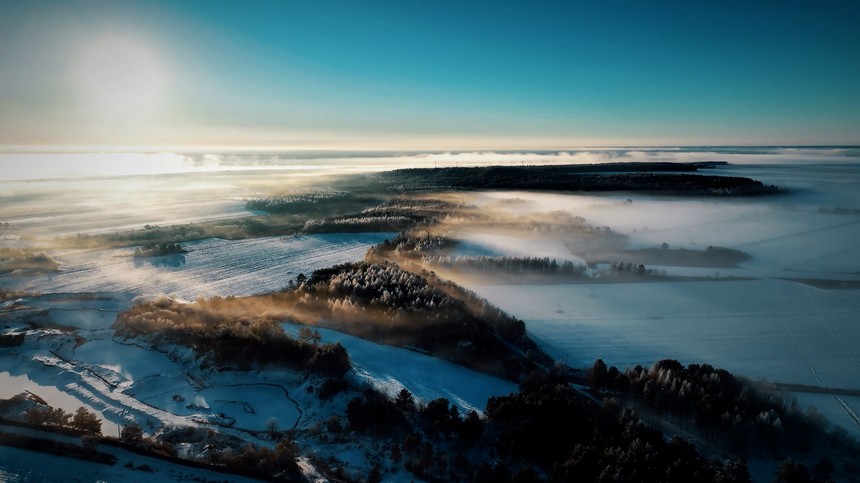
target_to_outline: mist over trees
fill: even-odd
[[[240,316],[233,316],[211,309],[211,305],[230,304],[218,298],[200,306],[180,303],[169,299],[161,299],[137,305],[119,315],[114,327],[118,336],[143,338],[157,347],[167,344],[178,344],[193,348],[198,355],[206,358],[218,367],[235,366],[246,369],[258,365],[286,365],[325,375],[343,375],[350,367],[349,356],[341,344],[320,344],[318,339],[302,340],[291,337],[284,332],[278,320]]]

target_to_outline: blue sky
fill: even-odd
[[[429,1],[285,1],[59,2],[6,0],[0,6],[0,146],[202,146],[319,149],[550,149],[605,145],[860,144],[860,2],[722,1],[467,2]]]

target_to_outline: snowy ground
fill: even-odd
[[[191,301],[199,296],[227,295],[246,295],[281,290],[300,273],[308,275],[315,270],[341,263],[362,260],[368,248],[395,235],[391,233],[357,233],[353,234],[328,234],[286,237],[274,237],[235,241],[209,239],[183,244],[187,254],[137,259],[131,258],[132,249],[122,249],[72,252],[58,258],[63,264],[60,272],[30,277],[14,277],[0,278],[0,284],[43,293],[62,292],[89,292],[120,291],[143,295],[163,294]]]
[[[276,417],[282,427],[292,427],[301,414],[284,387],[295,384],[296,375],[275,372],[250,378],[248,373],[230,372],[195,375],[194,368],[168,358],[165,354],[116,338],[110,327],[118,311],[129,306],[130,296],[122,293],[80,296],[55,294],[22,299],[22,304],[46,310],[53,323],[79,328],[72,335],[51,329],[28,329],[25,345],[2,350],[0,360],[0,398],[7,398],[27,390],[45,399],[50,405],[72,411],[82,405],[97,412],[103,420],[103,434],[117,435],[119,426],[135,420],[150,433],[161,425],[198,425],[202,423],[225,425],[237,430],[264,431],[269,418]],[[5,332],[18,333],[26,328],[20,320],[33,314],[33,310],[19,310],[4,314]],[[85,339],[81,345],[74,337]],[[82,322],[89,318],[96,323]]]
[[[650,364],[664,358],[678,359],[683,363],[708,363],[751,378],[804,385],[860,389],[860,292],[822,290],[793,282],[778,280],[748,280],[744,281],[656,282],[586,285],[504,286],[471,286],[479,295],[526,322],[527,330],[550,354],[574,367],[588,366],[597,358],[619,367]]]
[[[860,293],[827,291],[792,282],[773,280],[551,285],[539,286],[473,286],[477,293],[512,314],[526,321],[528,331],[556,356],[564,358],[573,366],[590,365],[597,357],[619,366],[649,364],[661,358],[676,358],[684,362],[708,362],[753,378],[765,378],[771,381],[815,385],[860,389],[860,327],[856,323],[860,314]],[[560,305],[564,313],[557,312]]]
[[[142,227],[146,224],[165,225],[248,216],[254,214],[245,209],[241,197],[252,195],[251,191],[236,187],[234,181],[215,175],[166,175],[156,176],[46,180],[19,182],[0,179],[0,221],[10,223],[15,232],[46,239],[58,236],[72,236],[78,233],[101,233]]]
[[[401,389],[406,388],[417,398],[425,402],[441,397],[445,398],[465,411],[474,410],[483,413],[488,399],[493,396],[507,395],[518,390],[517,385],[508,381],[471,370],[455,364],[410,350],[377,344],[366,340],[329,329],[318,329],[323,337],[323,341],[332,343],[339,342],[347,349],[356,374],[380,390],[392,396],[396,395]],[[288,333],[296,334],[301,326],[284,322],[283,327]]]
[[[657,247],[664,242],[675,248],[703,249],[712,244],[748,252],[753,258],[734,270],[662,266],[670,275],[705,277],[718,275],[753,278],[741,281],[619,283],[588,285],[503,286],[466,285],[516,317],[525,319],[529,333],[553,355],[573,366],[589,366],[597,357],[617,366],[646,365],[663,358],[675,358],[685,363],[706,362],[751,378],[806,385],[860,389],[860,290],[823,290],[784,279],[860,281],[860,259],[855,245],[860,236],[860,165],[825,166],[784,165],[780,166],[729,166],[711,170],[714,174],[749,176],[790,190],[782,195],[748,198],[675,198],[625,194],[593,196],[508,192],[476,194],[474,203],[521,214],[564,209],[596,226],[607,226],[628,236],[631,248]],[[814,405],[832,420],[860,437],[860,426],[849,414],[858,410],[856,398],[842,397],[841,403],[831,395],[798,394],[800,403]],[[526,251],[534,241],[523,237],[518,245]]]
[[[178,465],[154,458],[144,456],[111,446],[99,445],[98,451],[114,455],[117,459],[117,463],[111,466],[38,452],[29,451],[6,446],[0,446],[0,482],[93,482],[124,481],[147,482],[182,481],[228,481],[243,482],[258,481],[240,476]],[[30,430],[23,428],[0,426],[0,431],[56,440],[67,443],[80,445],[80,438],[69,437]],[[130,463],[133,468],[126,467]]]

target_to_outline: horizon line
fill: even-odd
[[[534,153],[603,150],[640,149],[644,150],[667,149],[784,148],[831,149],[860,148],[860,144],[769,144],[638,144],[592,145],[553,147],[511,148],[506,147],[490,148],[398,148],[343,147],[339,148],[243,145],[210,145],[188,146],[169,145],[159,146],[109,145],[0,145],[0,154],[55,153],[162,153],[167,152],[180,154],[187,153],[237,153],[252,152],[283,153],[349,153],[362,154],[388,153],[390,154],[405,153],[413,154],[420,153],[438,154],[445,153]]]

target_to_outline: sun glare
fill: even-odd
[[[166,84],[165,71],[161,61],[155,51],[145,44],[133,38],[117,36],[107,36],[91,40],[83,44],[76,59],[74,76],[84,109],[94,116],[125,121],[144,120],[158,113],[163,105]]]

